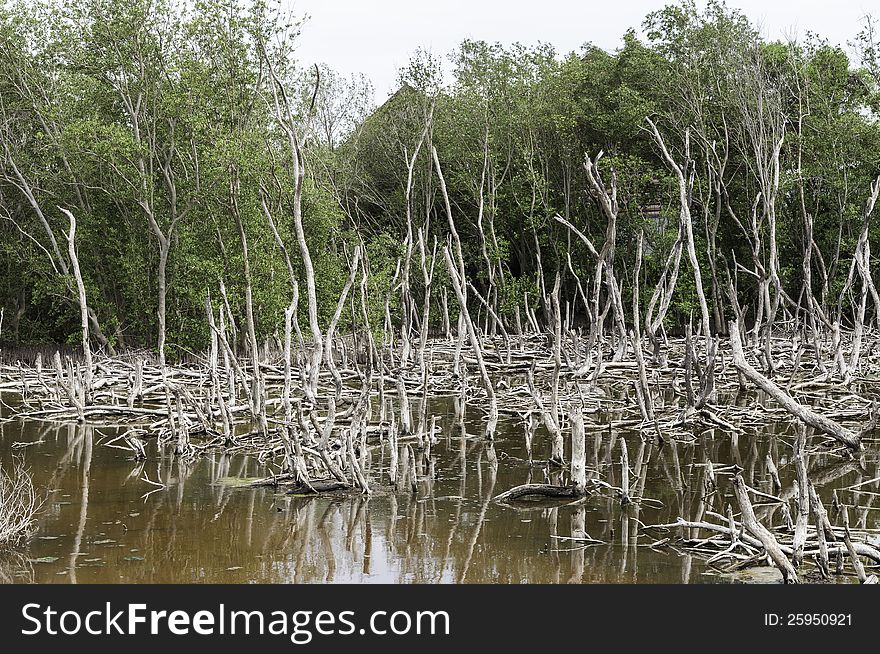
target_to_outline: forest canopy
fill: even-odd
[[[872,183],[880,171],[880,59],[871,18],[856,26],[849,52],[813,34],[798,42],[767,42],[743,14],[718,2],[674,4],[650,14],[610,53],[588,43],[577,52],[558,53],[549,45],[504,45],[465,40],[451,56],[452,79],[445,79],[439,60],[421,51],[399,73],[399,90],[379,107],[372,106],[370,84],[294,58],[293,44],[304,25],[264,0],[66,0],[28,2],[17,0],[0,5],[0,296],[3,342],[76,344],[80,337],[80,303],[66,239],[70,213],[76,216],[76,245],[93,339],[103,349],[148,348],[174,358],[206,347],[210,338],[204,303],[227,304],[231,317],[245,322],[249,295],[258,341],[279,340],[292,290],[282,243],[295,244],[298,167],[302,165],[302,231],[311,256],[319,323],[331,320],[355,254],[362,252],[369,274],[368,310],[342,310],[338,330],[417,323],[426,280],[419,263],[438,261],[429,301],[438,306],[452,284],[441,251],[455,225],[475,313],[486,326],[545,320],[549,290],[557,273],[573,321],[584,312],[578,288],[593,283],[594,250],[610,248],[619,284],[600,290],[630,308],[636,274],[649,291],[681,243],[681,207],[688,206],[703,293],[686,273],[672,284],[662,328],[680,331],[706,305],[712,331],[724,332],[731,289],[752,323],[778,305],[850,319],[853,267]],[[301,162],[291,156],[281,105],[302,135]],[[612,189],[618,225],[611,244],[601,189]],[[287,246],[294,277],[306,288],[305,262],[296,246]],[[427,313],[433,327],[442,328],[443,312]],[[306,331],[311,327],[304,310],[297,317]],[[871,225],[868,246],[880,236]],[[628,310],[614,320],[633,321]]]

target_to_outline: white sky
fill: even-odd
[[[297,16],[309,15],[296,52],[302,64],[325,63],[342,74],[364,73],[373,84],[377,101],[381,102],[393,91],[397,71],[417,48],[422,47],[445,58],[465,38],[508,44],[519,41],[526,44],[551,43],[559,53],[572,52],[588,41],[609,51],[619,47],[622,34],[630,27],[640,28],[645,15],[670,3],[662,0],[294,0],[284,0]],[[816,32],[835,44],[846,45],[859,31],[861,18],[870,12],[880,17],[880,7],[867,0],[727,0],[728,6],[739,8],[771,39]]]

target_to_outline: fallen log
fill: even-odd
[[[571,485],[567,486],[548,484],[525,484],[515,487],[498,495],[494,499],[498,502],[504,502],[530,496],[554,497],[569,498],[576,498],[582,496],[583,492],[578,489],[576,485]]]
[[[830,436],[855,451],[861,451],[861,436],[799,403],[772,381],[759,372],[746,361],[739,332],[739,328],[736,320],[731,320],[728,325],[734,365],[738,371],[764,391],[787,411],[804,423]]]
[[[797,574],[791,562],[784,553],[774,535],[757,520],[743,480],[741,475],[737,474],[733,482],[734,491],[741,510],[742,522],[746,530],[759,540],[775,565],[781,570],[785,583],[800,583]],[[730,329],[736,329],[735,325]]]
[[[257,479],[250,482],[245,485],[252,488],[261,487],[283,488],[286,494],[312,494],[348,490],[354,490],[354,485],[331,478],[320,479],[306,483],[299,480],[291,473]]]

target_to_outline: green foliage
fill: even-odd
[[[61,277],[53,273],[49,255],[17,233],[12,221],[45,247],[47,235],[20,189],[9,162],[15,162],[33,189],[66,258],[65,222],[55,207],[68,206],[76,212],[79,224],[77,243],[89,301],[111,343],[151,347],[156,343],[160,233],[169,240],[167,315],[169,342],[183,350],[201,349],[209,340],[203,305],[208,291],[218,298],[218,284],[224,280],[237,321],[244,321],[242,246],[230,212],[232,170],[242,179],[236,197],[248,239],[259,338],[278,332],[290,295],[288,274],[260,205],[259,186],[270,184],[286,197],[292,187],[286,141],[270,110],[271,93],[261,59],[263,43],[277,70],[293,88],[295,83],[284,40],[295,34],[296,26],[269,4],[239,0],[203,0],[188,8],[169,0],[14,4],[0,12],[2,75],[0,85],[5,122],[0,136],[11,157],[0,168],[0,200],[10,215],[7,227],[27,249],[3,247],[3,266],[24,271],[19,286],[8,282],[2,303],[24,309],[14,328],[20,340],[77,341],[78,311]],[[331,315],[348,267],[340,252],[341,210],[322,179],[305,184],[303,206],[305,227],[318,278],[318,298],[323,319]],[[276,219],[299,274],[303,274],[294,237],[290,204],[276,206]]]
[[[643,307],[678,235],[679,187],[645,127],[647,115],[658,123],[674,158],[695,175],[690,200],[697,251],[706,284],[724,284],[735,260],[751,268],[750,223],[756,196],[765,192],[768,146],[755,136],[778,114],[783,133],[780,184],[775,207],[782,282],[794,296],[803,279],[804,215],[812,216],[815,240],[829,283],[820,292],[832,300],[845,281],[870,181],[880,172],[880,59],[870,18],[855,41],[858,61],[813,35],[798,44],[765,42],[745,16],[719,2],[681,1],[646,16],[643,40],[630,29],[614,53],[590,45],[562,55],[546,44],[506,46],[468,39],[451,56],[453,83],[444,86],[441,61],[421,51],[400,72],[400,90],[371,113],[368,86],[362,79],[345,80],[326,68],[301,69],[290,55],[300,24],[264,0],[91,0],[17,1],[0,7],[0,261],[4,335],[22,341],[76,341],[79,315],[45,228],[21,180],[27,180],[64,256],[66,223],[58,207],[72,208],[80,221],[78,245],[89,300],[107,337],[115,344],[155,347],[163,237],[167,237],[168,340],[181,351],[201,349],[209,340],[203,305],[209,292],[217,305],[222,280],[237,323],[245,321],[244,257],[232,207],[238,208],[248,245],[258,339],[279,334],[291,293],[287,267],[264,214],[264,200],[274,217],[303,290],[304,272],[292,218],[295,177],[286,134],[278,123],[266,61],[270,61],[289,92],[294,121],[304,135],[303,227],[316,272],[320,321],[326,325],[335,309],[354,248],[363,243],[368,267],[367,320],[377,334],[385,321],[385,302],[396,325],[403,317],[399,267],[407,255],[407,185],[411,183],[411,290],[419,307],[424,293],[416,235],[421,228],[429,255],[437,242],[432,301],[449,282],[442,252],[451,231],[431,151],[436,147],[469,279],[483,295],[495,284],[497,310],[510,320],[526,295],[540,312],[542,285],[562,270],[565,297],[576,297],[570,266],[588,287],[596,264],[586,248],[554,218],[557,214],[576,225],[599,250],[604,245],[606,221],[583,171],[584,157],[604,152],[598,167],[606,187],[616,184],[619,206],[615,272],[631,282],[638,233],[644,233]],[[683,326],[698,304],[686,256],[668,319],[670,328]],[[753,299],[757,285],[750,275],[738,276],[742,297]],[[768,238],[767,208],[758,206],[755,229]],[[345,308],[340,332],[363,317]],[[631,307],[631,284],[623,283],[624,305]],[[298,317],[308,329],[303,292]],[[360,275],[351,295],[360,298]]]

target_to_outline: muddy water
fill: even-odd
[[[106,427],[13,421],[0,426],[0,464],[8,466],[14,453],[23,455],[46,499],[37,534],[19,559],[0,561],[9,579],[42,583],[159,582],[287,583],[292,582],[714,583],[731,580],[707,569],[700,561],[669,549],[653,549],[649,546],[663,535],[643,533],[640,523],[673,522],[679,515],[693,520],[705,509],[721,511],[730,498],[723,475],[716,495],[705,497],[703,462],[740,464],[755,487],[771,491],[763,463],[771,451],[786,486],[792,478],[785,427],[756,429],[735,439],[715,429],[696,434],[692,441],[667,444],[661,448],[644,442],[638,433],[625,434],[633,474],[644,468],[644,501],[625,507],[609,493],[595,495],[578,504],[525,503],[514,508],[491,501],[496,494],[520,483],[548,481],[548,470],[525,462],[523,426],[502,418],[493,454],[479,437],[480,424],[469,424],[473,437],[462,438],[451,429],[451,403],[440,398],[430,404],[443,429],[416,495],[406,488],[393,493],[386,483],[387,451],[376,447],[371,459],[374,493],[370,496],[298,497],[263,489],[241,488],[240,481],[266,474],[262,465],[246,456],[211,455],[188,465],[159,453],[151,441],[145,465],[135,463],[126,452],[102,444],[119,431]],[[620,486],[620,454],[609,433],[588,433],[588,472]],[[877,475],[876,456],[866,470],[834,468],[835,460],[814,457],[810,468],[823,469],[831,479],[821,486],[821,495]],[[879,527],[878,512],[869,508],[854,515],[867,528]],[[583,531],[603,543],[582,547],[565,539]],[[534,455],[547,457],[546,440],[539,430]],[[778,524],[783,518],[777,510],[765,521]],[[14,443],[35,443],[23,448]]]

